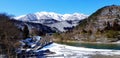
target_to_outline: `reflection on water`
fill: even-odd
[[[95,43],[97,44],[93,43],[85,43],[73,42],[63,42],[60,44],[64,44],[72,46],[81,47],[91,48],[100,49],[109,49],[116,50],[120,50],[120,44],[99,44]]]

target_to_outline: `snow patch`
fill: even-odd
[[[98,54],[105,55],[109,55],[107,56],[112,55],[120,55],[119,51],[120,53],[120,50],[115,50],[101,49],[96,49],[88,48],[80,47],[76,47],[65,45],[54,43],[41,49],[42,50],[50,49],[49,50],[51,51],[56,53],[57,54],[46,55],[49,56],[54,56],[58,57],[56,56],[61,57],[74,58],[81,58],[79,57],[84,58],[89,58],[91,54],[92,55],[96,55]]]

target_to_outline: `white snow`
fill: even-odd
[[[32,48],[35,48],[35,46],[38,46],[37,44],[40,44],[40,42],[39,42],[42,38],[40,36],[33,36],[33,38],[26,38],[25,40],[18,41],[21,43],[21,46],[20,47],[23,48],[25,45],[28,45],[29,46],[32,47],[26,50],[26,51],[29,51],[32,50]],[[39,48],[39,47],[38,47]],[[37,48],[36,48],[37,49]]]
[[[96,55],[97,54],[106,55],[110,56],[108,55],[120,55],[120,50],[115,50],[101,49],[96,49],[88,48],[80,47],[76,47],[65,45],[54,43],[41,49],[42,50],[50,49],[49,50],[56,53],[57,54],[54,54],[46,55],[49,57],[54,56],[55,58],[59,57],[58,58],[60,57],[61,58],[67,57],[68,58],[89,58],[90,55]]]
[[[33,41],[34,39],[35,43],[39,42],[41,39],[41,37],[39,36],[33,36]]]
[[[63,20],[80,20],[85,18],[88,17],[88,15],[82,14],[81,13],[73,13],[73,14],[59,14],[54,12],[45,12],[44,10],[43,12],[37,12],[33,14],[30,14],[32,16],[34,15],[35,17],[29,17],[27,15],[29,15],[28,13],[27,15],[21,15],[21,16],[15,17],[15,19],[24,21],[24,20],[29,20],[30,21],[32,19],[32,20],[36,20],[37,19],[39,21],[40,19],[54,19],[58,21],[63,21]],[[27,17],[27,18],[26,18]]]
[[[22,15],[14,18],[17,19],[18,19],[23,17],[27,15]]]
[[[115,42],[116,43],[120,43],[120,39],[119,41]]]
[[[57,23],[46,25],[52,27],[53,29],[53,27],[57,28],[59,31],[67,31],[63,28],[66,27],[72,27],[77,25],[78,24],[74,25],[76,24],[70,24],[65,21],[62,21]]]

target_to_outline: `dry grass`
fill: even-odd
[[[108,56],[106,55],[94,55],[89,58],[120,58],[120,55],[112,55],[114,56],[110,55]]]

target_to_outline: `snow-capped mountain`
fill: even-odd
[[[25,21],[38,21],[42,19],[45,19],[43,20],[48,19],[53,19],[58,21],[69,20],[80,20],[85,18],[89,16],[87,15],[77,13],[69,14],[60,14],[52,12],[36,12],[38,13],[24,15],[16,17],[14,17],[18,20]]]
[[[38,12],[36,13],[24,15],[17,17],[15,17],[16,20],[25,21],[37,23],[40,23],[48,26],[57,28],[59,31],[60,28],[61,31],[65,31],[64,28],[67,27],[72,27],[76,25],[77,25],[78,22],[83,19],[88,17],[88,15],[80,14],[80,13],[66,14],[60,14],[52,12]],[[62,26],[60,27],[58,28],[58,26]],[[64,23],[64,24],[61,23],[65,22]]]

